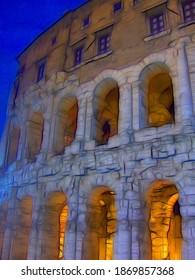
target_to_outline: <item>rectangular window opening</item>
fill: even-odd
[[[82,46],[78,48],[77,48],[74,53],[74,64],[75,66],[81,64],[83,59],[83,46]]]
[[[44,78],[45,66],[45,62],[41,62],[43,63],[38,64],[38,69],[37,82],[38,82]]]
[[[98,50],[98,54],[102,54],[108,52],[110,49],[110,34],[105,34],[107,35],[104,35],[100,37],[99,38]]]
[[[185,22],[189,22],[193,20],[195,20],[195,0],[190,0],[192,1],[185,1],[183,4],[183,8],[184,18]]]
[[[114,13],[122,9],[122,5],[121,1],[116,3],[113,5],[113,11]]]
[[[160,13],[156,15],[150,17],[150,24],[151,34],[154,35],[159,33],[165,30],[164,14],[165,13]]]
[[[89,15],[83,19],[83,27],[85,27],[89,25],[90,21],[90,16]]]

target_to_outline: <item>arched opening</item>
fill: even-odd
[[[162,63],[155,63],[149,65],[145,67],[140,76],[140,127],[159,127],[163,125],[168,124],[174,123],[175,119],[174,99],[173,92],[173,87],[171,78],[169,74],[168,68]]]
[[[4,238],[6,226],[6,220],[7,216],[8,204],[7,202],[3,202],[0,207],[0,259],[2,259],[2,255],[3,247]]]
[[[149,192],[147,201],[148,205],[149,217],[148,223],[150,235],[151,251],[151,258],[155,260],[177,260],[181,259],[181,255],[182,235],[181,226],[182,218],[181,218],[179,202],[178,203],[179,196],[178,191],[175,185],[169,182],[163,181],[158,182],[154,183]]]
[[[20,134],[20,128],[16,126],[15,126],[11,129],[8,140],[7,153],[7,157],[6,166],[8,166],[10,165],[16,160],[17,156],[19,142]]]
[[[117,134],[118,132],[118,128],[119,106],[119,88],[117,82],[112,79],[108,78],[107,78],[97,86],[95,90],[93,103],[94,117],[94,128],[93,126],[94,132],[94,141],[95,139],[97,145],[100,145],[105,144],[108,142],[109,138]]]
[[[64,245],[66,226],[67,219],[68,213],[68,208],[66,196],[63,192],[53,192],[48,198],[46,203],[44,215],[43,236],[42,255],[41,259],[50,260],[58,260],[64,258]]]
[[[15,227],[14,227],[12,243],[11,250],[10,259],[15,260],[25,260],[27,259],[28,249],[29,238],[32,221],[32,219],[33,201],[31,197],[26,196],[20,201],[16,210],[16,214]]]
[[[40,112],[34,112],[31,120],[29,123],[29,127],[27,143],[27,160],[30,162],[34,161],[36,156],[37,155],[38,155],[41,149],[42,142],[43,136],[44,123],[44,119],[42,113]]]
[[[64,148],[70,145],[74,141],[77,127],[78,106],[78,104],[77,99],[73,96],[66,96],[60,103],[58,109],[56,121],[56,127],[54,142],[54,150],[56,154],[61,154],[64,152]]]
[[[114,250],[113,249],[114,234],[116,231],[116,212],[114,200],[114,192],[106,187],[98,187],[93,190],[88,203],[88,210],[86,220],[87,218],[87,231],[84,242],[82,258],[88,260],[109,260],[113,259]]]

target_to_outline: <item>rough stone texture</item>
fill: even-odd
[[[49,48],[45,40],[49,36],[46,31],[35,44],[39,45],[33,62],[31,48],[20,57],[20,64],[33,65],[30,71],[26,73],[21,85],[22,91],[16,100],[14,109],[9,112],[8,123],[2,143],[0,186],[0,258],[5,259],[59,259],[60,233],[60,217],[63,207],[67,207],[68,214],[66,224],[63,259],[81,259],[85,258],[96,259],[166,259],[173,258],[169,251],[174,249],[164,249],[165,245],[170,247],[173,229],[178,226],[176,214],[180,213],[182,242],[180,253],[182,259],[195,259],[195,139],[195,121],[194,117],[195,91],[194,67],[195,63],[195,42],[191,27],[179,30],[174,22],[172,36],[167,35],[164,40],[154,38],[145,44],[143,31],[131,40],[127,37],[123,47],[121,35],[128,34],[126,28],[129,24],[128,17],[135,23],[136,7],[133,7],[129,16],[129,1],[124,1],[124,15],[119,22],[119,30],[124,29],[119,38],[114,35],[113,48],[116,52],[103,57],[97,57],[91,62],[83,65],[77,69],[72,67],[69,56],[64,69],[60,59],[64,54],[64,49],[50,50],[51,54],[47,67],[48,76],[35,85],[30,82],[35,74],[35,63],[39,56],[44,56]],[[173,186],[179,197],[180,212],[174,212],[173,197],[175,193],[171,193],[163,200],[154,194],[165,187]],[[59,30],[59,42],[68,37],[70,14],[56,25]],[[107,120],[111,130],[106,135],[106,141],[101,138],[98,146],[96,133],[99,129],[103,134],[102,127]],[[165,74],[168,88],[163,86],[157,93],[158,103],[155,99],[156,85],[153,79],[159,75],[159,83]],[[76,16],[72,26],[71,41],[73,45],[78,39],[81,31],[76,31]],[[159,120],[159,103],[167,108],[163,121]],[[98,14],[105,14],[106,4],[99,7],[96,20],[99,27]],[[148,87],[151,79],[152,89],[148,101]],[[151,0],[152,4],[158,4],[158,0]],[[88,48],[87,60],[92,50]],[[151,113],[150,104],[156,109]],[[29,151],[33,151],[33,156],[29,158]],[[142,5],[140,0],[137,13]],[[136,48],[140,41],[142,47]],[[89,36],[95,31],[90,29]],[[138,22],[142,23],[141,14]],[[144,8],[150,8],[146,5],[144,0]],[[157,230],[162,225],[162,231]],[[71,56],[68,48],[67,55]],[[94,40],[90,36],[90,43]],[[111,94],[113,90],[118,93]],[[79,15],[79,10],[74,12]],[[35,112],[39,117],[35,118]],[[130,49],[134,50],[131,55]],[[158,220],[153,224],[154,219]]]

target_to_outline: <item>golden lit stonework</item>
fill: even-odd
[[[65,205],[62,210],[62,211],[60,215],[60,231],[59,235],[60,233],[59,240],[59,252],[58,259],[63,259],[64,242],[65,236],[66,226],[68,211],[67,205]]]

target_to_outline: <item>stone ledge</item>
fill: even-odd
[[[164,36],[170,33],[171,31],[171,29],[168,29],[166,30],[154,35],[150,35],[150,36],[144,38],[144,41],[147,42],[154,39]]]

